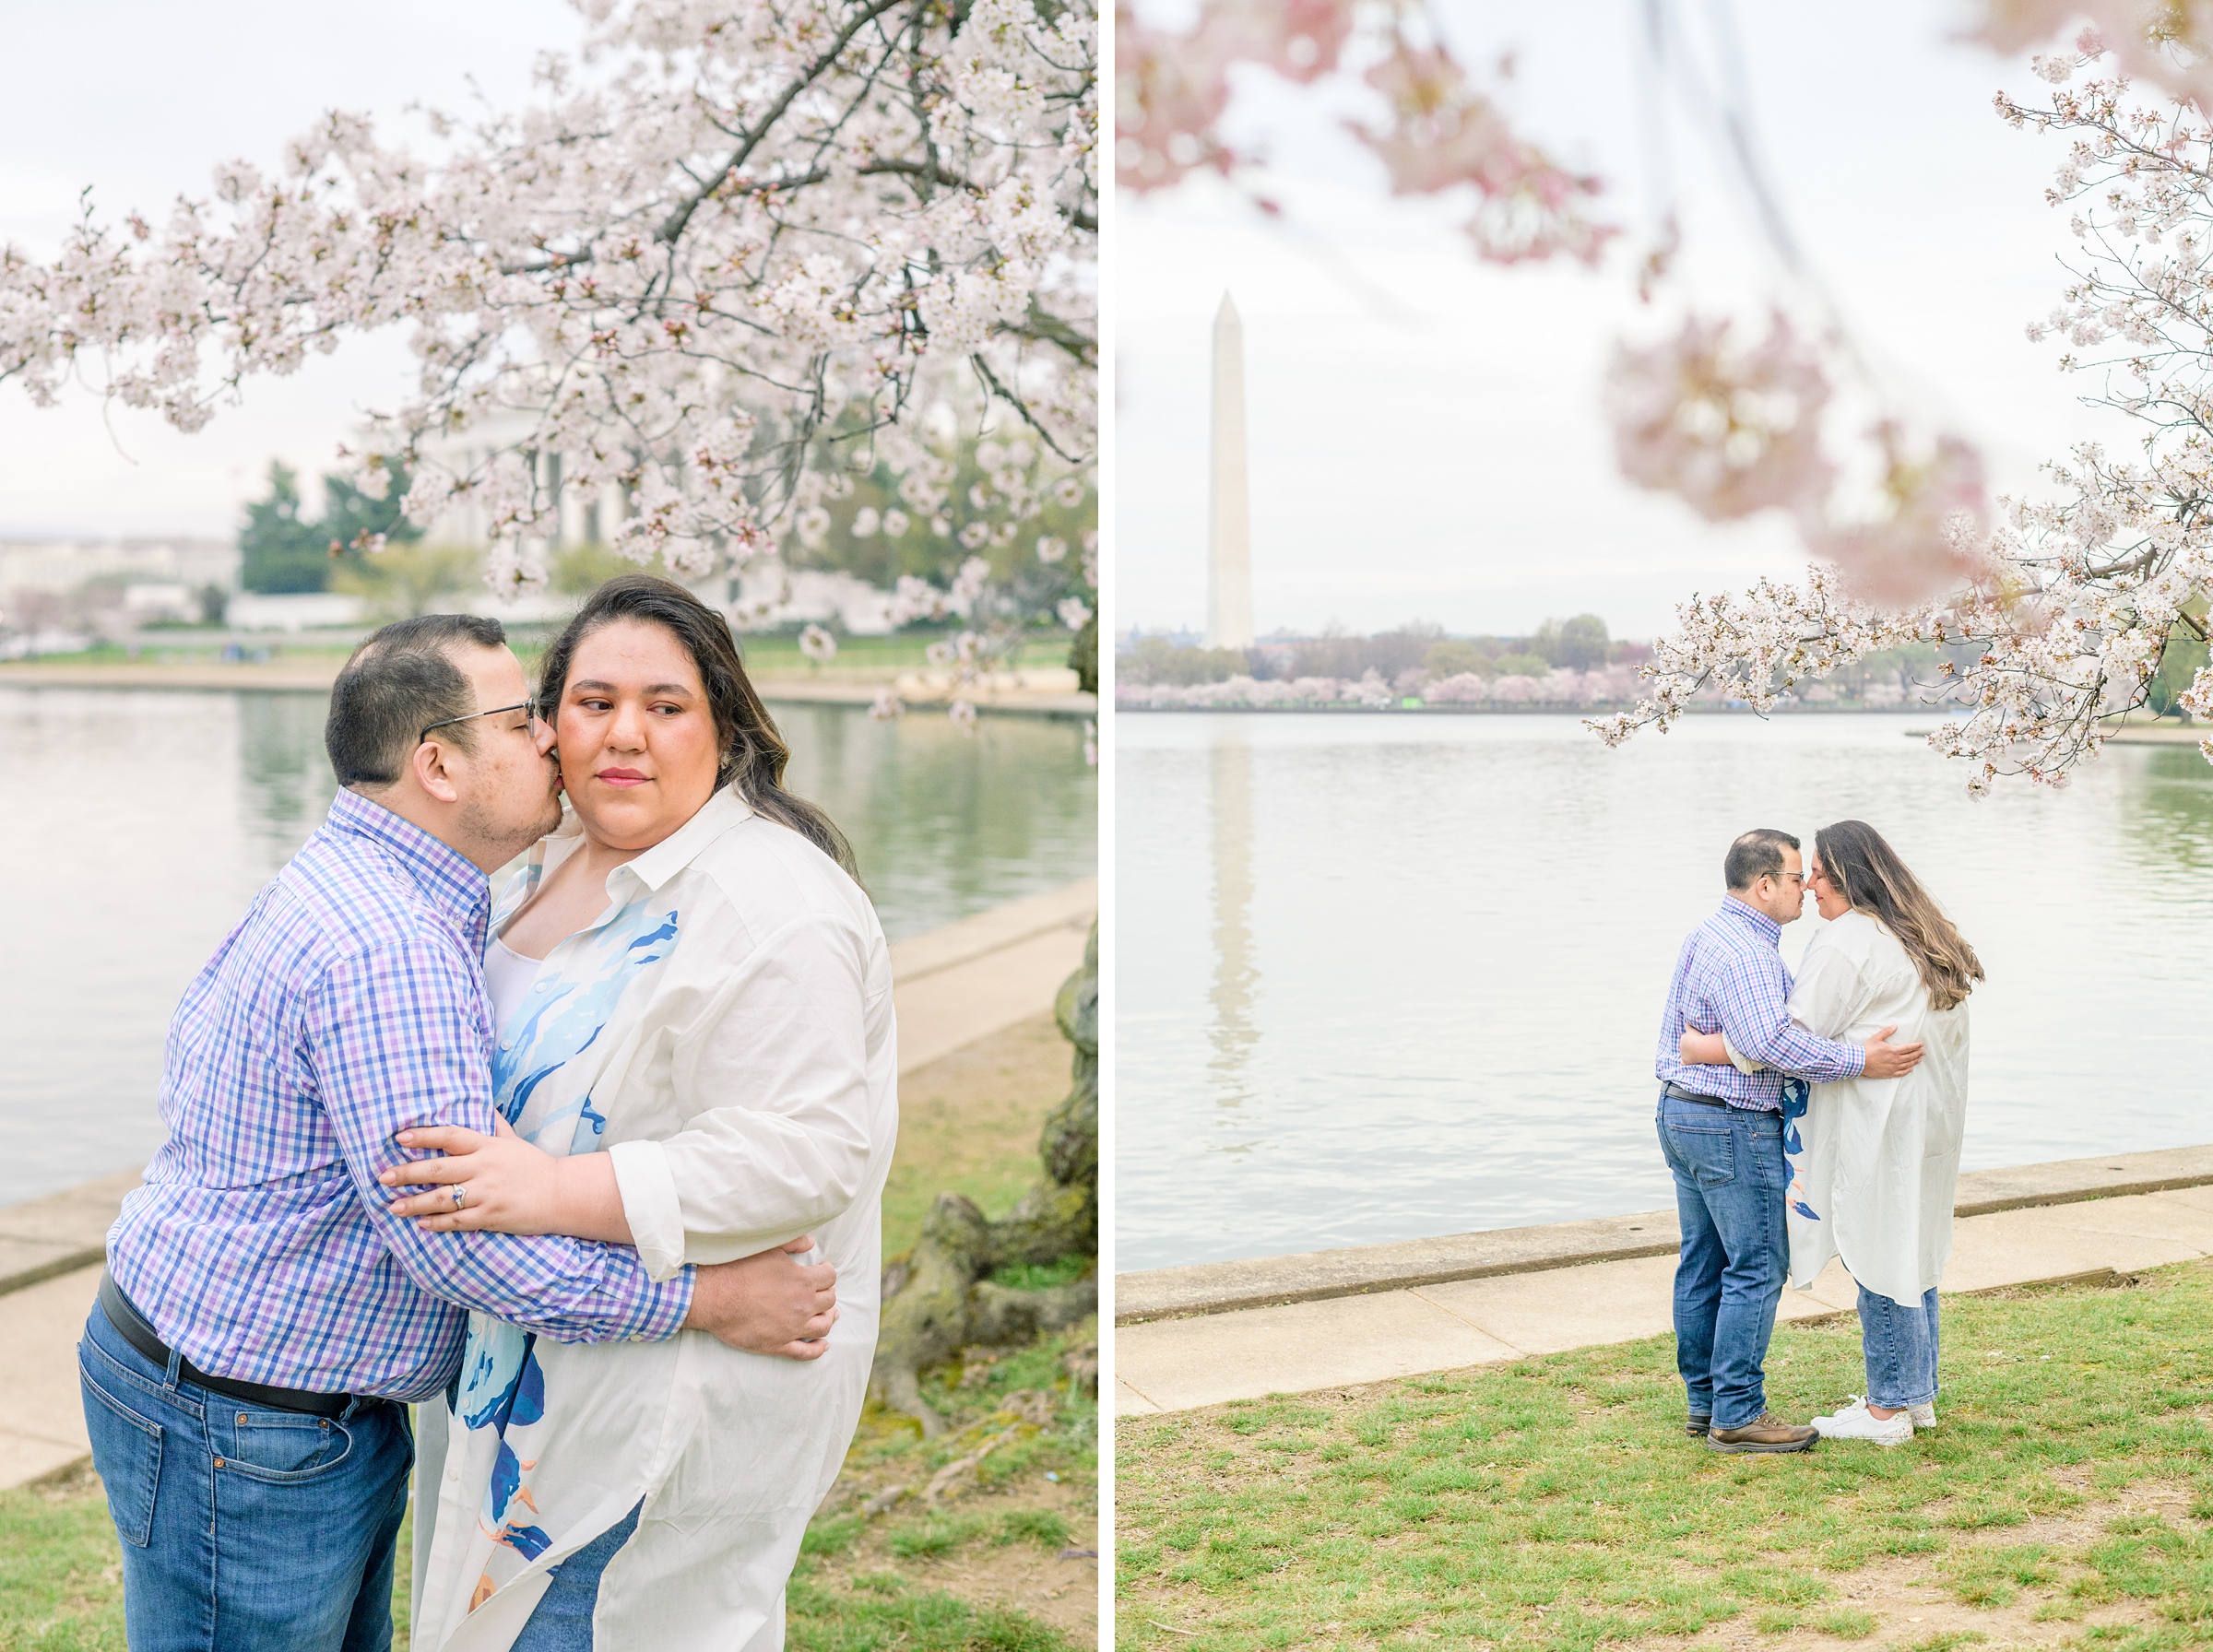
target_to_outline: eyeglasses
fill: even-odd
[[[423,728],[419,735],[419,743],[426,739],[435,729],[479,717],[501,714],[521,711],[529,713],[529,726],[534,732],[540,720],[534,702],[527,701],[511,705],[472,713],[437,722]]]
[[[1786,872],[1770,873],[1769,876],[1777,879],[1795,879],[1803,886],[1806,879],[1806,875],[1802,872]]]

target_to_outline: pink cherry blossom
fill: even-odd
[[[1497,99],[1473,84],[1422,5],[1362,7],[1348,0],[1205,0],[1189,28],[1178,30],[1149,24],[1126,2],[1117,11],[1117,176],[1123,188],[1141,193],[1175,186],[1200,171],[1245,181],[1259,206],[1274,211],[1263,157],[1237,148],[1223,130],[1233,103],[1232,68],[1255,65],[1298,85],[1344,78],[1347,64],[1367,64],[1361,77],[1379,115],[1346,121],[1349,130],[1381,159],[1394,193],[1432,195],[1465,188],[1474,198],[1466,230],[1482,258],[1508,264],[1565,256],[1593,264],[1616,230],[1588,212],[1601,182],[1566,168],[1515,129]]]
[[[2060,345],[2059,367],[2092,374],[2093,398],[2139,421],[2125,458],[2088,443],[2047,469],[2041,497],[1986,504],[1981,460],[1956,436],[1910,437],[1894,422],[1874,431],[1882,461],[1873,509],[1857,511],[1841,485],[1807,525],[1809,543],[1827,559],[1796,585],[1764,583],[1743,594],[1696,597],[1678,610],[1678,630],[1657,644],[1638,708],[1592,724],[1613,743],[1647,726],[1665,726],[1699,700],[1721,696],[1766,712],[1825,677],[1882,650],[1935,650],[1934,661],[1911,687],[1880,686],[1942,716],[1930,743],[1966,766],[1970,791],[1981,794],[2009,775],[2056,787],[2099,749],[2113,719],[2145,705],[2172,646],[2207,639],[2203,611],[2213,594],[2213,397],[2205,374],[2213,348],[2213,129],[2195,87],[2208,12],[2195,4],[2152,9],[2088,6],[2100,28],[2039,65],[2049,102],[1998,100],[1998,113],[2016,127],[2064,139],[2048,197],[2081,242],[2057,305],[2028,331]],[[2129,51],[2159,61],[2142,71],[2174,95],[2147,96],[2120,77],[2080,78],[2131,29]],[[2041,37],[2064,15],[2056,6],[1989,6],[2007,44]],[[2199,671],[2178,698],[2194,715],[2213,716],[2213,671]]]
[[[1901,606],[1918,601],[1984,572],[1981,553],[1987,506],[1982,455],[1966,442],[1953,435],[1938,436],[1926,455],[1912,454],[1898,424],[1886,421],[1873,432],[1886,461],[1881,485],[1882,513],[1873,519],[1816,527],[1807,534],[1810,547],[1843,570],[1847,589],[1878,601]]]
[[[1981,0],[1979,19],[1966,32],[2002,52],[2012,53],[2049,40],[2075,20],[2088,17],[2091,23],[2076,38],[2073,53],[2035,59],[2039,73],[2059,84],[2065,81],[2064,68],[2110,53],[2121,72],[2150,82],[2204,112],[2213,107],[2213,0]]]
[[[1424,690],[1423,698],[1428,704],[1485,703],[1490,697],[1490,683],[1475,673],[1461,673],[1432,683]]]
[[[1513,130],[1497,103],[1472,87],[1455,58],[1439,44],[1415,44],[1402,36],[1363,78],[1384,98],[1390,124],[1346,123],[1385,163],[1394,194],[1438,194],[1463,184],[1473,186],[1479,206],[1465,228],[1482,257],[1509,265],[1563,254],[1593,264],[1614,230],[1586,218],[1582,207],[1602,187],[1596,177],[1568,172]]]
[[[1607,395],[1618,462],[1625,476],[1642,486],[1676,492],[1709,520],[1732,520],[1765,508],[1816,511],[1829,488],[1835,469],[1821,450],[1821,418],[1831,392],[1821,360],[1778,312],[1757,343],[1740,340],[1731,321],[1687,317],[1674,336],[1644,349],[1618,347],[1609,376]]]

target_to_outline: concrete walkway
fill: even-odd
[[[1099,900],[1095,877],[1003,905],[891,947],[902,1074],[1051,1008],[1062,982],[1080,966]]]
[[[0,1490],[67,1470],[88,1456],[74,1349],[96,1292],[106,1232],[140,1174],[136,1168],[45,1198],[0,1209]],[[1063,979],[1079,966],[1097,900],[1096,879],[1013,903],[893,946],[902,1079],[982,1038],[1050,1010]]]
[[[1480,1235],[1249,1263],[1245,1292],[1272,1297],[1270,1305],[1208,1310],[1206,1303],[1236,1300],[1236,1264],[1209,1265],[1203,1290],[1181,1269],[1117,1279],[1116,1409],[1121,1415],[1185,1410],[1237,1399],[1367,1383],[1650,1337],[1670,1331],[1675,1236],[1672,1211],[1558,1226],[1561,1244],[1546,1256],[1543,1228],[1514,1230],[1502,1267],[1484,1266]],[[1941,1290],[1957,1294],[2028,1284],[2112,1279],[2138,1269],[2213,1256],[2213,1150],[2200,1148],[2053,1163],[1961,1177],[1962,1214]],[[1805,1321],[1852,1310],[1857,1291],[1840,1263],[1832,1263],[1807,1292],[1785,1290],[1780,1317]],[[1462,1275],[1367,1289],[1359,1278],[1406,1268],[1411,1252],[1427,1249],[1434,1274],[1440,1252],[1460,1244]],[[1665,1252],[1586,1261],[1576,1254],[1598,1242],[1651,1249],[1656,1240]],[[1183,1316],[1129,1324],[1133,1304]],[[1316,1295],[1285,1300],[1302,1282]],[[2127,1190],[2165,1182],[2159,1191]]]

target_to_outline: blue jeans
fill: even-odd
[[[392,1641],[391,1599],[396,1539],[405,1508],[412,1449],[406,1408],[385,1400],[358,1400],[335,1421],[239,1401],[181,1380],[174,1355],[166,1369],[144,1357],[118,1334],[96,1303],[79,1347],[80,1382],[92,1453],[122,1544],[126,1633],[133,1652],[385,1652]]]
[[[1858,1310],[1862,1324],[1868,1401],[1886,1408],[1899,1410],[1933,1401],[1938,1390],[1937,1367],[1939,1339],[1937,1292],[1932,1287],[1914,1306],[1905,1306],[1859,1286]]]
[[[616,1525],[550,1569],[549,1587],[514,1645],[511,1652],[593,1652],[593,1620],[600,1581],[606,1566],[636,1528],[642,1503]]]
[[[1714,1428],[1741,1428],[1764,1412],[1764,1362],[1787,1271],[1787,1234],[1784,1197],[1789,1174],[1781,1146],[1781,1115],[1681,1102],[1662,1094],[1657,1122],[1661,1145],[1675,1181],[1682,1240],[1673,1297],[1677,1357],[1691,1415],[1710,1415]]]

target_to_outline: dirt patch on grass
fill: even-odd
[[[1825,1575],[1835,1593],[1805,1607],[1781,1610],[1754,1606],[1693,1637],[1650,1637],[1625,1644],[1621,1652],[1702,1652],[1706,1648],[1773,1652],[1855,1642],[1894,1647],[1960,1646],[1971,1641],[1981,1652],[2053,1648],[2077,1642],[2089,1629],[2149,1627],[2160,1621],[2156,1611],[2139,1600],[2099,1599],[2095,1571],[2082,1561],[2088,1550],[2127,1524],[2148,1517],[2180,1527],[2190,1527],[2191,1493],[2180,1485],[2153,1481],[2058,1515],[2031,1517],[2016,1526],[1954,1534],[1938,1553],[1878,1561],[1845,1573]],[[2022,1557],[2019,1571],[2012,1577],[1982,1563],[2002,1552]],[[1975,1602],[1961,1596],[1978,1592],[1989,1597]],[[1686,1569],[1684,1578],[1710,1575]]]
[[[941,1192],[958,1192],[975,1199],[989,1215],[1002,1215],[1042,1174],[1037,1155],[1038,1132],[1046,1115],[1069,1090],[1071,1051],[1049,1012],[1003,1030],[904,1075],[899,1081],[900,1140],[882,1200],[883,1255],[893,1257],[914,1245],[929,1203]]]
[[[1764,1631],[1759,1621],[1773,1609],[1755,1609],[1687,1640],[1649,1639],[1630,1644],[1635,1652],[1689,1652],[1690,1648],[1802,1647],[1851,1640],[1903,1647],[1923,1646],[1933,1640],[1971,1636],[1990,1650],[2055,1647],[2077,1639],[2087,1628],[2102,1625],[2145,1626],[2154,1615],[2134,1601],[2051,1611],[2055,1602],[2065,1603],[2065,1590],[2024,1591],[2008,1604],[1970,1606],[1959,1601],[1925,1559],[1885,1561],[1831,1579],[1837,1593],[1827,1600],[1769,1617]]]
[[[814,1578],[837,1588],[867,1588],[865,1579],[889,1573],[917,1587],[943,1590],[971,1603],[1015,1610],[1047,1623],[1081,1646],[1095,1645],[1098,1636],[1098,1524],[1095,1487],[1032,1481],[1000,1492],[979,1492],[954,1498],[931,1512],[904,1506],[871,1518],[849,1549],[815,1562]],[[900,1553],[933,1516],[953,1529],[970,1528],[972,1533],[936,1554]],[[1007,1540],[1009,1528],[1046,1524],[1022,1518],[1036,1516],[1057,1516],[1065,1530],[1065,1540],[1048,1544],[1026,1535]]]

